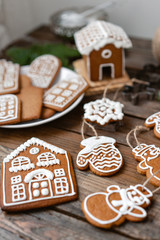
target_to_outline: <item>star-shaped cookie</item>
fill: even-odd
[[[99,125],[104,126],[111,122],[122,120],[124,115],[122,111],[124,105],[119,102],[116,102],[111,100],[107,98],[103,98],[95,101],[90,102],[84,105],[84,109],[85,111],[84,115],[84,119],[89,122],[94,122],[98,124]]]

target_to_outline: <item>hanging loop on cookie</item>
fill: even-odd
[[[131,145],[130,141],[130,137],[132,133],[133,133],[135,141],[136,141],[137,146],[141,145],[140,144],[140,143],[137,137],[137,132],[140,131],[149,131],[149,129],[147,127],[143,126],[139,125],[141,126],[137,126],[133,129],[127,134],[126,139],[128,145],[131,149],[135,148]]]
[[[84,140],[85,139],[84,134],[84,128],[85,124],[91,128],[94,133],[97,139],[98,137],[98,135],[96,129],[84,119],[83,119],[82,123],[81,130],[82,139]]]
[[[158,170],[145,181],[142,186],[142,191],[144,188],[151,179],[157,175],[160,171],[160,169]],[[159,187],[152,191],[152,195],[153,194],[159,191],[160,189],[160,185]]]

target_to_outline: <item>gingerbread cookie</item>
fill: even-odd
[[[84,119],[89,122],[94,122],[98,124],[99,125],[104,126],[111,122],[122,120],[124,115],[122,111],[124,105],[119,102],[111,101],[111,100],[107,98],[103,98],[95,101],[90,102],[84,105],[84,109],[85,111],[84,115]]]
[[[131,186],[126,189],[120,187],[116,185],[112,185],[107,188],[106,192],[99,192],[88,195],[83,201],[82,205],[82,209],[84,213],[87,220],[92,224],[98,227],[103,228],[111,228],[112,226],[116,226],[122,224],[126,220],[137,222],[144,220],[148,214],[144,208],[148,207],[151,203],[151,199],[153,196],[152,192],[147,188],[140,184],[135,186]]]
[[[139,145],[132,149],[132,153],[134,157],[137,160],[141,162],[137,165],[137,171],[142,174],[146,174],[147,178],[150,178],[152,175],[153,177],[149,180],[153,185],[158,186],[160,186],[160,173],[157,173],[154,177],[154,175],[160,168],[160,148],[155,146],[156,145],[151,145],[143,144],[143,143]]]
[[[37,119],[39,119],[41,115],[42,109],[43,94],[43,90],[42,88],[38,88],[31,85],[30,86],[24,87],[22,88],[20,93],[19,96],[20,101],[21,99],[22,105],[22,118],[21,116],[22,121],[27,121]]]
[[[0,125],[3,125],[16,123],[20,122],[21,116],[21,105],[20,101],[16,95],[11,94],[8,94],[0,96]]]
[[[18,93],[20,89],[19,76],[20,71],[20,67],[19,64],[15,64],[11,62],[9,62],[4,59],[3,59],[1,60],[0,61],[0,95],[8,94],[13,93]]]
[[[56,57],[52,55],[46,54],[48,55],[43,55],[37,58],[32,62],[30,66],[28,75],[31,79],[32,81],[32,85],[38,87],[46,89],[52,86],[53,83],[56,78],[56,77],[60,70],[61,66],[61,60]]]
[[[153,128],[154,126],[154,133],[156,137],[160,138],[160,112],[158,112],[148,117],[145,122],[145,126],[149,128]]]
[[[119,171],[123,164],[123,160],[121,154],[114,144],[116,143],[115,139],[107,137],[101,136],[97,137],[99,138],[93,137],[92,137],[85,139],[81,142],[81,147],[83,148],[78,154],[76,163],[78,169],[83,170],[90,168],[92,172],[96,174],[101,176],[105,176],[112,175]]]
[[[42,107],[41,117],[39,118],[44,119],[46,119],[52,116],[56,113],[56,111],[52,109],[44,107]]]
[[[60,148],[36,138],[32,138],[21,145],[4,159],[2,164],[1,185],[1,206],[2,210],[9,211],[16,211],[25,210],[44,207],[68,201],[73,200],[77,198],[77,192],[76,181],[72,165],[70,154],[66,151]]]
[[[28,76],[24,75],[20,75],[20,85],[21,89],[31,86],[32,86],[31,80]]]
[[[44,106],[55,110],[58,111],[62,111],[69,107],[88,87],[88,85],[87,83],[82,77],[75,74],[75,76],[67,76],[66,79],[61,81],[56,84],[50,89],[45,93],[43,102]]]

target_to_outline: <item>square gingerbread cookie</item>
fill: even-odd
[[[70,154],[65,150],[48,143],[37,138],[32,138],[22,144],[15,150],[4,159],[2,164],[1,185],[1,206],[2,210],[9,211],[15,211],[26,210],[36,208],[46,207],[52,205],[73,200],[77,198],[77,187],[71,160]]]
[[[71,105],[88,87],[88,85],[86,81],[81,76],[77,75],[73,76],[69,76],[65,79],[61,81],[56,84],[51,88],[44,94],[43,105],[46,107],[53,109],[57,111],[63,111]]]

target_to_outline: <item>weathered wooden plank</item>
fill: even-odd
[[[40,211],[34,211],[29,213],[13,214],[4,214],[4,213],[0,215],[0,230],[4,228],[6,232],[6,236],[4,239],[8,240],[13,239],[19,239],[48,240],[60,240],[67,239],[72,240],[87,239],[85,240],[97,239],[97,240],[106,238],[110,240],[115,239],[116,236],[120,240],[124,239],[128,239],[127,237],[119,235],[112,231],[106,231],[96,228],[96,229],[92,226],[84,221],[80,219],[77,219],[71,216],[67,216],[65,213],[55,211],[51,209],[43,209]],[[8,234],[12,231],[12,237]],[[16,238],[15,233],[20,236]],[[92,234],[94,230],[94,235]]]
[[[85,196],[92,192],[99,191],[104,191],[107,186],[111,184],[118,184],[121,186],[127,187],[129,182],[131,184],[144,183],[145,177],[136,172],[136,167],[137,163],[131,155],[131,151],[129,148],[119,144],[119,149],[124,157],[125,162],[124,166],[120,172],[114,176],[106,178],[99,177],[93,174],[89,171],[83,172],[76,169],[76,175],[79,188],[79,201],[77,201],[57,206],[57,210],[62,211],[62,210],[66,212],[67,215],[71,213],[78,217],[84,218],[83,214],[81,211],[81,202]],[[71,152],[74,164],[75,165],[77,151],[79,151],[80,134],[59,129],[52,128],[55,136],[51,136],[46,132],[47,126],[42,127],[40,135],[44,135],[46,131],[45,141],[48,137],[50,143],[56,142],[57,145],[62,146],[66,145],[65,147]],[[137,224],[127,223],[123,225],[126,226],[125,234],[134,238],[149,239],[147,234],[146,236],[144,232],[142,236],[141,227],[142,229],[141,223]],[[21,143],[22,141],[19,137],[21,134],[21,138],[24,138],[31,133],[27,133],[34,130],[28,128],[25,132],[23,137],[21,130],[16,131],[11,135],[14,136],[14,143],[11,137],[9,139],[9,144],[7,141],[7,145],[13,145],[14,146]],[[151,218],[153,221],[153,226],[151,227],[157,226],[157,222],[160,222],[159,218],[155,220]],[[123,235],[123,228],[119,227],[115,229]],[[154,206],[155,212],[159,211],[157,208],[159,202]],[[142,223],[144,225],[144,229],[148,227],[148,223],[146,220],[146,224]],[[40,137],[35,129],[34,129],[35,134],[36,137]],[[132,229],[131,233],[127,233],[131,226]],[[9,130],[3,129],[2,132],[7,131],[6,137]],[[149,185],[152,190],[155,187]],[[154,230],[159,234],[160,234],[159,230]],[[3,134],[4,141],[5,143],[5,138]],[[15,133],[21,131],[16,135]],[[42,214],[41,210],[39,214]]]

